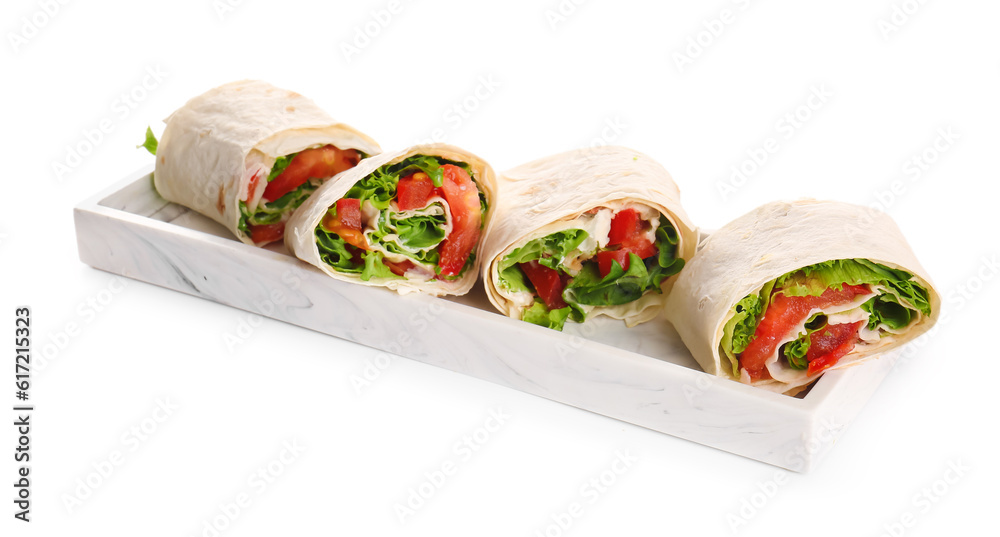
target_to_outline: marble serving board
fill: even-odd
[[[485,380],[636,425],[799,472],[811,471],[828,453],[836,439],[859,412],[895,362],[892,354],[858,366],[826,373],[806,394],[790,398],[703,373],[670,325],[661,318],[629,330],[619,321],[597,317],[580,326],[569,322],[563,333],[507,318],[491,308],[480,283],[467,296],[449,299],[409,295],[332,280],[314,267],[294,258],[279,244],[260,249],[238,242],[226,229],[207,218],[160,198],[153,186],[151,168],[139,171],[74,209],[80,259],[93,267],[231,306]],[[276,290],[283,300],[272,300]]]

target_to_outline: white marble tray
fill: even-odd
[[[258,249],[235,240],[224,228],[204,217],[160,198],[153,188],[151,170],[145,168],[74,209],[80,260],[94,267],[228,305],[465,374],[698,443],[796,471],[807,472],[825,457],[837,437],[858,413],[894,363],[895,356],[885,356],[864,365],[827,373],[806,395],[792,398],[703,374],[670,325],[660,318],[630,330],[620,323],[596,318],[581,326],[568,323],[564,334],[507,318],[493,311],[479,283],[470,295],[452,300],[409,295],[338,282],[289,255],[281,245]],[[282,300],[270,300],[273,290],[281,291]]]

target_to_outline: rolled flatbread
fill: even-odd
[[[826,370],[851,366],[915,338],[930,329],[940,314],[940,297],[895,222],[884,213],[856,205],[829,201],[804,200],[768,203],[731,222],[709,236],[677,280],[667,303],[667,316],[704,371],[779,392],[796,392],[817,379]]]
[[[503,315],[560,330],[568,318],[580,323],[593,314],[624,320],[629,327],[653,319],[660,311],[674,276],[695,252],[698,233],[680,204],[680,191],[667,171],[651,157],[625,147],[609,146],[570,151],[527,163],[501,174],[497,210],[483,247],[484,257],[483,278],[489,300]]]
[[[481,260],[478,244],[491,217],[496,191],[496,176],[488,163],[471,153],[447,144],[425,144],[363,160],[359,165],[322,186],[297,212],[289,222],[284,244],[299,258],[319,268],[335,279],[371,286],[386,287],[399,293],[421,292],[433,295],[459,295],[467,293],[476,281]]]
[[[260,246],[281,239],[285,224],[296,207],[330,176],[355,166],[360,158],[381,153],[378,144],[368,136],[331,118],[311,100],[294,92],[278,88],[264,82],[247,80],[222,85],[192,99],[166,119],[166,127],[156,150],[155,187],[163,198],[190,208],[222,224],[243,242]]]

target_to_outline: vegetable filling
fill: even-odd
[[[911,274],[862,259],[844,259],[815,264],[787,274],[765,285],[758,294],[748,295],[734,306],[724,329],[720,350],[731,361],[734,376],[746,382],[770,379],[784,380],[804,373],[813,377],[835,365],[858,345],[875,345],[884,337],[892,337],[931,312],[927,289],[915,281]]]
[[[381,167],[357,183],[331,207],[315,230],[320,257],[337,272],[358,274],[366,282],[373,278],[452,281],[461,278],[474,263],[476,246],[483,229],[487,207],[485,196],[478,188],[469,165],[432,156],[418,155]]]
[[[258,244],[280,240],[283,236],[285,224],[292,214],[323,182],[337,174],[354,167],[365,155],[353,149],[341,150],[332,145],[326,145],[279,157],[274,163],[265,181],[261,182],[262,174],[258,173],[251,179],[245,199],[240,201],[241,217],[238,228]],[[257,192],[262,185],[265,189],[256,208],[252,213],[247,204],[247,200],[254,200]]]
[[[499,285],[503,291],[515,297],[515,301],[525,307],[521,316],[522,320],[561,331],[568,318],[576,322],[584,322],[589,311],[596,307],[627,304],[650,292],[661,293],[661,282],[682,270],[685,260],[677,258],[679,235],[669,220],[652,209],[628,207],[616,211],[602,206],[579,217],[581,229],[565,229],[528,242],[506,255],[499,264]]]

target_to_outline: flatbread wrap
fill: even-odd
[[[294,92],[274,87],[266,82],[246,80],[220,86],[192,99],[166,119],[166,127],[156,149],[155,187],[163,198],[190,208],[220,223],[246,244],[261,246],[281,239],[286,223],[296,208],[330,177],[355,166],[361,159],[381,152],[377,143],[365,134],[333,119],[311,100]]]
[[[826,370],[852,366],[909,341],[930,329],[940,314],[940,297],[895,222],[884,213],[856,205],[829,201],[804,200],[768,203],[735,220],[708,236],[676,282],[667,304],[667,316],[704,371],[774,391],[793,393],[815,381]]]
[[[490,302],[504,315],[561,331],[566,321],[583,322],[591,316],[603,315],[624,320],[629,327],[653,319],[660,312],[673,277],[696,250],[697,232],[681,205],[679,189],[667,171],[653,159],[637,151],[616,145],[570,151],[527,163],[501,174],[497,210],[484,245],[483,279]]]
[[[386,287],[401,294],[420,292],[436,296],[466,294],[478,277],[480,240],[490,219],[495,201],[496,176],[489,164],[472,153],[447,144],[426,144],[365,159],[356,167],[324,185],[302,205],[289,223],[285,243],[292,253],[336,279],[371,286]]]

